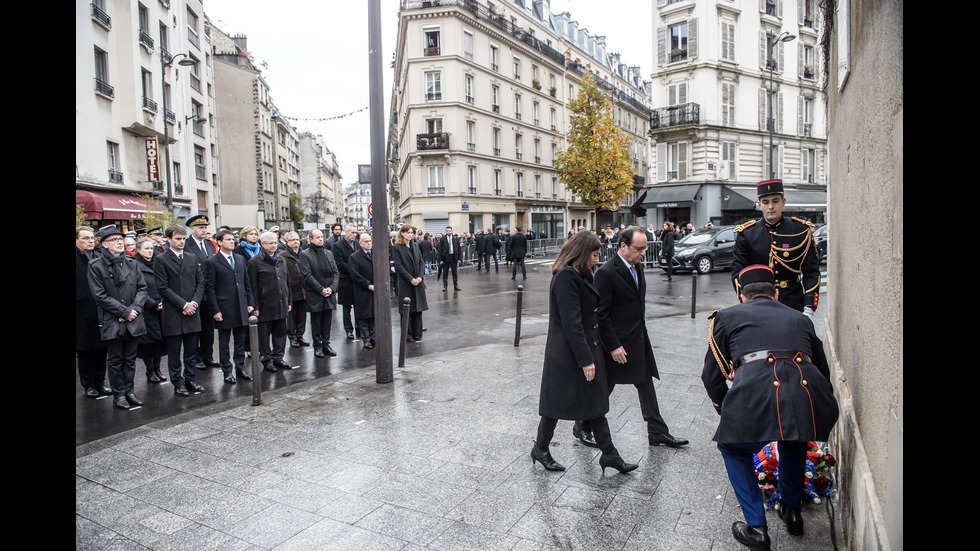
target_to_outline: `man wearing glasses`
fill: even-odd
[[[632,226],[620,232],[618,254],[603,264],[595,274],[595,287],[599,294],[597,309],[598,328],[604,351],[609,395],[617,384],[633,384],[637,389],[642,415],[648,426],[648,439],[651,446],[664,444],[671,447],[687,445],[689,440],[672,436],[660,412],[652,377],[660,377],[645,323],[645,299],[646,287],[642,263],[647,250],[647,237],[639,227]],[[588,446],[597,447],[588,424],[577,421],[572,434]]]

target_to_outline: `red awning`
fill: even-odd
[[[146,213],[152,210],[143,199],[129,194],[99,191],[76,190],[76,204],[82,204],[87,218],[91,220],[99,220],[144,219]]]

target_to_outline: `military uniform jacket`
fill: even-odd
[[[740,271],[746,267],[758,264],[769,266],[774,272],[780,302],[802,312],[806,305],[816,310],[819,296],[820,276],[819,256],[809,223],[785,216],[774,224],[769,224],[764,218],[739,225],[735,228],[736,238],[733,251],[734,258],[731,270],[734,285],[737,293],[737,277]]]
[[[201,318],[205,289],[200,257],[184,249],[182,260],[170,249],[162,256],[154,258],[153,268],[158,290],[163,302],[161,317],[163,336],[173,336],[201,332]],[[199,307],[193,315],[187,316],[183,314],[184,305],[189,302],[195,302]]]
[[[766,297],[757,297],[749,302],[727,308],[712,314],[711,344],[706,354],[702,375],[702,381],[711,400],[720,411],[721,419],[713,440],[722,443],[777,441],[826,441],[838,417],[838,409],[830,379],[829,368],[821,341],[816,335],[810,319],[789,307]],[[731,363],[748,354],[764,350],[792,351],[788,354],[771,355],[736,367],[731,376],[731,389],[726,375],[731,372]],[[808,362],[792,352],[804,353],[812,359]]]
[[[572,420],[591,420],[605,415],[609,411],[608,390],[596,314],[599,296],[589,276],[583,276],[570,267],[565,267],[553,276],[550,289],[549,325],[544,358],[539,405],[539,414],[543,417]],[[583,368],[595,363],[595,375],[592,381],[586,381]]]
[[[646,287],[642,264],[636,265],[638,288],[624,260],[616,253],[595,274],[595,287],[599,294],[598,311],[599,332],[603,346],[608,382],[615,384],[638,384],[650,381],[651,377],[660,377],[645,323],[645,299]],[[627,364],[620,364],[612,360],[609,352],[623,346],[627,355]]]

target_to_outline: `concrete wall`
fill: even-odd
[[[904,441],[903,340],[903,115],[903,3],[877,0],[850,0],[849,74],[842,91],[837,61],[845,52],[838,46],[839,29],[835,27],[831,40],[829,95],[830,188],[829,193],[830,242],[827,274],[833,288],[828,303],[825,342],[832,363],[842,414],[832,443],[838,454],[842,516],[850,549],[903,549],[903,445]],[[834,6],[837,10],[848,7],[840,0]]]

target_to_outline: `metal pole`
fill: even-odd
[[[524,288],[523,285],[518,285],[517,290],[516,322],[515,323],[515,335],[514,346],[518,347],[520,342],[521,328],[523,293]]]
[[[257,406],[261,404],[261,387],[262,367],[258,345],[259,339],[257,329],[258,318],[254,315],[249,317],[249,324],[248,328],[250,340],[250,371],[253,377],[252,384],[253,406]]]
[[[171,166],[169,148],[169,130],[167,118],[167,114],[168,104],[167,105],[166,72],[167,64],[163,55],[161,55],[161,72],[164,137],[165,168],[167,193],[167,200],[166,205],[169,212],[173,213],[173,198],[171,176]]]
[[[409,321],[411,298],[409,297],[405,297],[401,306],[401,329],[399,353],[398,367],[405,367],[405,360],[407,336]]]
[[[393,382],[391,314],[390,303],[390,284],[388,228],[389,224],[387,204],[387,174],[385,160],[384,104],[382,96],[383,80],[383,62],[382,58],[380,0],[370,0],[368,4],[369,18],[369,92],[372,202],[379,206],[373,213],[374,220],[373,227],[380,231],[373,232],[374,244],[374,256],[378,256],[378,261],[373,263],[373,270],[375,290],[374,316],[377,333],[376,360],[376,382],[381,383]]]
[[[771,38],[769,47],[768,58],[769,71],[770,75],[769,84],[768,117],[767,123],[769,134],[769,156],[770,170],[769,179],[774,179],[773,148],[773,132],[774,128],[773,111],[773,103],[774,99],[773,90],[773,77],[774,61],[773,57],[775,46],[775,39]],[[770,38],[774,35],[768,35]]]
[[[692,273],[692,288],[691,311],[691,318],[694,319],[696,315],[697,289],[697,279],[698,273],[696,269]]]

